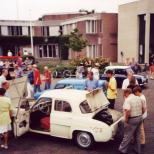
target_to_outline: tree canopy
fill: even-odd
[[[77,28],[75,29],[71,32],[69,36],[69,40],[68,47],[74,51],[78,52],[82,52],[80,51],[85,48],[88,44],[88,41],[83,37],[83,33],[82,35]]]

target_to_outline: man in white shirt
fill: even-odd
[[[120,153],[122,154],[126,154],[128,150],[130,143],[132,139],[133,137],[134,139],[134,149],[135,153],[139,154],[141,153],[140,138],[140,126],[142,122],[142,115],[145,111],[143,104],[140,98],[139,97],[132,94],[132,90],[128,88],[124,90],[124,94],[125,100],[123,107],[124,115],[125,122],[124,120],[124,136],[119,148]]]
[[[122,87],[123,90],[127,89],[129,85],[132,78],[133,74],[132,72],[128,72],[127,77],[123,82]],[[136,79],[136,84],[138,84],[138,81]]]
[[[6,79],[6,78],[8,74],[8,70],[7,69],[3,69],[2,71],[2,75],[0,77],[0,89],[2,87],[2,83],[7,80]]]
[[[141,87],[137,86],[136,86],[133,91],[135,95],[140,97],[142,101],[143,105],[145,109],[145,111],[143,115],[142,116],[143,120],[147,118],[147,105],[145,96],[142,94],[142,90]],[[140,142],[143,147],[144,147],[145,143],[145,133],[144,126],[144,122],[142,122],[140,129],[140,134],[141,132],[140,137]]]
[[[99,63],[95,63],[95,67],[90,70],[93,72],[93,76],[95,80],[99,80]]]

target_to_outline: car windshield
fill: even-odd
[[[127,68],[129,69],[126,69],[127,73],[129,72],[133,74],[134,74],[134,72],[131,68]]]
[[[70,87],[72,85],[68,84],[57,84],[55,87],[55,89],[63,89],[67,87]]]
[[[85,114],[88,113],[92,113],[92,111],[89,105],[86,100],[84,101],[80,104],[80,108],[81,112]]]

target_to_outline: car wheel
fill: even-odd
[[[53,73],[53,78],[57,78],[58,77],[58,73],[59,72],[55,71]]]
[[[65,70],[63,73],[63,77],[66,78],[72,77],[71,76],[71,71],[69,70]]]
[[[81,148],[87,149],[91,148],[94,142],[93,136],[89,133],[87,132],[78,132],[76,135],[76,141],[77,145]]]

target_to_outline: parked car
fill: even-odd
[[[85,83],[86,79],[82,79],[70,78],[66,78],[68,79],[63,79],[58,81],[53,87],[53,89],[62,89],[66,88],[73,89],[81,90],[85,90]],[[99,80],[99,87],[103,89],[105,92],[105,82],[107,82],[103,80]],[[38,92],[34,94],[34,99],[38,99],[43,92],[44,94],[44,91],[40,92]]]
[[[102,80],[107,80],[106,71],[109,70],[113,70],[114,76],[116,79],[117,83],[117,87],[120,88],[122,87],[123,80],[127,78],[127,74],[128,72],[132,72],[137,80],[139,85],[142,87],[143,87],[148,84],[148,77],[145,75],[138,74],[134,74],[134,73],[130,66],[108,66],[107,68],[106,66],[104,73],[101,77]]]
[[[121,113],[115,110],[108,109],[108,105],[109,103],[101,89],[97,89],[91,92],[72,89],[53,89],[55,90],[50,90],[43,93],[37,101],[31,101],[19,99],[19,102],[16,107],[13,111],[14,119],[13,123],[13,127],[15,137],[19,137],[27,132],[31,132],[40,134],[45,135],[63,138],[70,139],[74,139],[79,147],[87,149],[91,147],[94,142],[106,142],[112,139],[116,134],[118,128],[118,124],[123,118]],[[48,119],[49,129],[44,129],[42,125],[42,121],[44,118]]]

